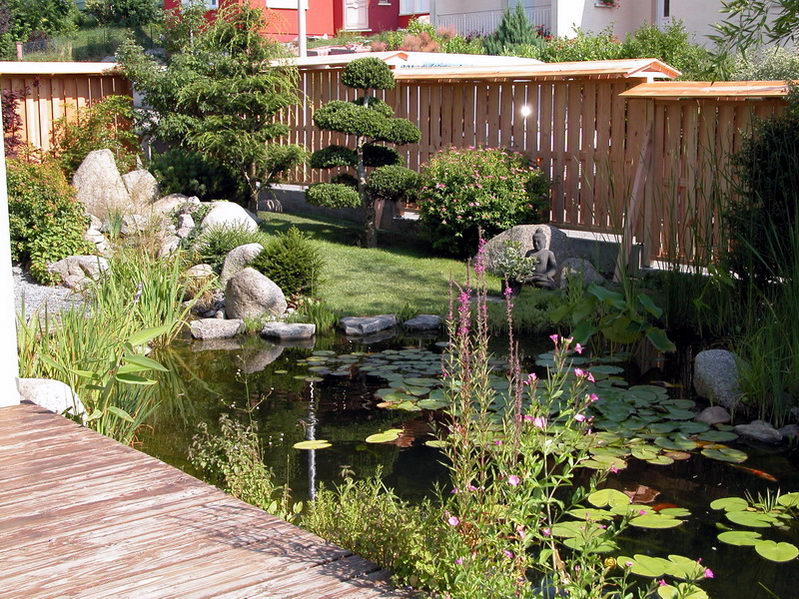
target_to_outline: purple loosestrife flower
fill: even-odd
[[[544,537],[550,537],[551,535],[551,529],[547,527],[542,529],[541,532]]]
[[[585,415],[581,413],[577,413],[574,417],[574,418],[577,422],[581,422],[581,423],[586,421],[586,417]]]
[[[574,351],[578,354],[582,354],[584,349],[582,345],[579,343],[577,343],[574,348]]]
[[[544,417],[535,417],[533,420],[533,425],[537,428],[541,429],[545,429],[547,425],[547,419]]]
[[[455,527],[459,526],[460,522],[459,518],[455,516],[450,516],[447,521],[447,522],[450,526]]]
[[[516,475],[509,475],[507,479],[508,484],[515,487],[519,485],[521,481],[520,477]]]
[[[715,577],[714,573],[710,568],[706,568],[703,574],[704,578],[709,578],[711,579]]]

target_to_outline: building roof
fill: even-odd
[[[701,82],[661,81],[640,84],[622,93],[621,96],[632,98],[650,98],[673,99],[708,98],[736,99],[741,100],[766,97],[785,97],[788,92],[788,86],[785,82],[777,81],[733,81]]]
[[[108,74],[117,69],[117,63],[113,62],[47,62],[25,61],[0,61],[0,75],[8,76],[21,75],[73,75],[77,74],[88,75],[95,75]]]

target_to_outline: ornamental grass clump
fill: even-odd
[[[467,256],[477,245],[480,230],[489,237],[518,224],[542,222],[548,219],[549,197],[549,178],[523,154],[502,149],[474,148],[452,149],[435,155],[423,169],[419,194],[420,218],[435,249],[457,256]]]
[[[310,167],[322,169],[343,168],[355,169],[355,176],[341,172],[328,183],[321,183],[310,186],[306,192],[308,203],[331,208],[361,208],[363,212],[363,242],[366,247],[375,247],[377,242],[377,229],[375,204],[376,200],[399,201],[405,199],[418,184],[418,175],[400,164],[402,160],[397,151],[382,144],[386,143],[401,145],[418,142],[421,136],[419,129],[406,119],[394,117],[394,109],[374,94],[378,90],[386,90],[395,88],[394,74],[381,59],[371,57],[354,60],[345,67],[341,80],[344,86],[362,91],[362,95],[351,101],[335,100],[327,103],[314,113],[314,124],[321,129],[354,136],[354,148],[332,145],[314,152],[310,159]]]

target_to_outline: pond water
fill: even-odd
[[[186,458],[192,439],[202,421],[214,432],[222,413],[256,421],[266,449],[265,462],[274,470],[278,482],[288,482],[296,500],[307,500],[318,484],[336,484],[345,470],[366,478],[381,466],[385,482],[405,498],[416,499],[432,494],[436,485],[446,486],[447,475],[438,450],[425,445],[434,413],[412,405],[418,398],[390,395],[386,378],[403,383],[402,374],[420,387],[436,373],[435,355],[443,350],[440,338],[398,337],[357,341],[342,337],[318,338],[314,345],[287,347],[252,338],[244,341],[178,342],[157,357],[173,371],[172,380],[163,383],[164,402],[141,438],[142,450],[199,477]],[[681,447],[669,445],[692,431],[678,401],[668,408],[672,420],[664,421],[652,417],[649,425],[672,437],[658,457],[639,447],[638,455],[651,461],[627,458],[627,467],[609,478],[608,485],[621,490],[651,493],[639,485],[659,492],[655,498],[638,497],[635,502],[685,507],[692,513],[680,527],[662,531],[629,527],[621,541],[623,555],[640,553],[665,557],[670,553],[701,558],[716,574],[702,585],[714,599],[791,599],[799,597],[795,581],[799,575],[799,559],[781,565],[760,558],[751,547],[735,547],[718,541],[717,534],[726,528],[741,530],[708,505],[717,498],[780,490],[785,493],[799,490],[799,451],[775,450],[725,440],[724,444],[749,456],[742,464],[711,459],[694,450],[686,460]],[[799,528],[795,522],[787,529],[769,531],[762,536],[779,541],[799,542]],[[391,428],[404,429],[394,443],[365,443],[368,436]],[[316,451],[295,450],[293,444],[309,438],[330,440],[332,447]],[[535,357],[550,346],[549,339],[526,343],[527,366],[533,369]],[[621,404],[598,416],[598,421],[630,421]],[[638,386],[634,400],[652,396],[656,387]],[[413,400],[402,410],[376,407],[382,400],[396,407],[404,398]],[[670,389],[671,398],[681,397],[679,387]],[[617,366],[604,366],[613,375]],[[626,371],[628,380],[638,376]]]

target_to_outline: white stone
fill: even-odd
[[[186,276],[194,278],[203,278],[212,276],[214,274],[213,267],[208,264],[198,264],[191,267],[185,271]]]
[[[147,229],[149,222],[145,216],[138,214],[125,214],[122,218],[122,222],[120,230],[120,235],[128,236],[142,232]]]
[[[187,229],[192,230],[196,225],[194,219],[190,214],[185,213],[183,214],[179,214],[177,220],[177,229]]]
[[[17,384],[21,401],[28,401],[55,413],[60,414],[68,413],[79,416],[85,415],[85,409],[80,399],[70,386],[58,380],[35,378],[19,378]]]
[[[242,371],[247,374],[252,374],[263,371],[269,365],[280,357],[284,348],[279,345],[271,345],[270,347],[257,351],[247,353],[243,358]]]
[[[179,208],[184,208],[188,205],[199,205],[199,200],[195,197],[189,197],[182,194],[171,194],[166,196],[165,196],[153,203],[151,207],[152,211],[159,214],[169,214]]]
[[[139,169],[130,172],[122,176],[123,181],[130,196],[131,200],[135,206],[149,206],[158,198],[158,184],[156,179],[150,172],[145,169]]]
[[[421,314],[404,322],[403,325],[408,331],[427,331],[440,329],[442,324],[442,319],[439,315]]]
[[[201,228],[205,231],[214,228],[219,228],[242,229],[253,232],[258,231],[258,224],[247,213],[241,206],[232,202],[223,201],[212,203],[211,209],[201,223]]]
[[[799,438],[799,425],[795,424],[789,424],[779,429],[780,434],[787,439],[795,439]]]
[[[732,352],[720,349],[700,351],[695,357],[693,383],[695,391],[699,396],[728,409],[733,409],[741,398],[736,357]]]
[[[109,149],[91,151],[76,171],[72,181],[78,200],[83,203],[87,212],[101,219],[105,219],[114,214],[125,214],[131,211],[132,203],[126,187],[116,165],[113,153]]]
[[[180,246],[181,238],[176,235],[171,235],[166,237],[163,241],[158,253],[158,258],[163,258],[168,256],[174,253]]]
[[[264,249],[262,245],[258,243],[252,243],[239,246],[230,251],[226,257],[223,266],[220,276],[220,285],[225,286],[230,278],[249,265]]]
[[[339,325],[347,335],[367,335],[397,326],[397,320],[395,315],[376,315],[378,316],[360,317],[347,317],[343,318],[339,321]]]
[[[314,336],[317,328],[314,324],[275,322],[270,322],[265,325],[261,332],[261,335],[268,338],[277,338],[283,340],[287,340],[308,339]]]
[[[108,260],[100,256],[88,255],[77,255],[64,258],[50,265],[48,269],[51,273],[59,275],[63,284],[73,289],[82,287],[90,280],[98,280],[101,274],[109,268]]]
[[[283,291],[271,280],[253,268],[247,267],[229,279],[226,285],[225,299],[225,306],[227,317],[245,319],[266,316],[280,317],[286,310],[287,304]]]
[[[225,320],[214,318],[206,318],[197,320],[191,321],[190,326],[192,337],[196,339],[204,340],[232,338],[239,333],[243,325],[243,321],[235,319]]]

